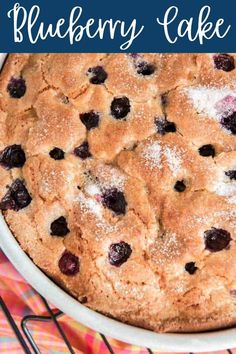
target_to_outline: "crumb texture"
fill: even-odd
[[[11,54],[8,58],[0,75],[0,207],[10,228],[23,249],[46,274],[86,306],[123,322],[160,332],[178,332],[199,331],[225,327],[236,323],[236,69],[236,54]]]

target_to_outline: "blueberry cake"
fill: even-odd
[[[123,322],[160,332],[179,332],[200,331],[231,326],[236,323],[236,71],[236,54],[216,53],[212,54],[13,54],[8,57],[0,76],[0,208],[10,228],[23,249],[44,272],[79,301],[92,309]]]

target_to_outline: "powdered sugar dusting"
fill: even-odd
[[[230,182],[227,183],[223,181],[222,182],[216,185],[215,193],[221,196],[227,196],[236,194],[236,183]]]
[[[228,200],[228,202],[232,204],[236,204],[236,196],[232,196],[234,197],[229,197]]]
[[[234,208],[234,209],[222,211],[218,211],[211,213],[213,214],[206,215],[199,217],[197,216],[192,219],[193,224],[194,226],[196,221],[197,222],[201,224],[207,224],[213,220],[219,221],[221,220],[228,221],[230,225],[236,226],[236,208]]]
[[[226,109],[225,105],[219,103],[225,100],[227,106],[227,101],[231,101],[229,110],[233,109],[232,107],[233,98],[236,98],[233,94],[232,89],[225,87],[222,88],[198,86],[196,87],[190,87],[184,90],[186,91],[188,96],[192,100],[194,107],[198,113],[207,115],[211,118],[218,120],[220,117],[226,113],[225,110]],[[232,100],[228,100],[231,96]]]
[[[121,191],[124,189],[124,186],[126,179],[125,175],[120,171],[117,169],[110,166],[105,166],[103,165],[98,168],[97,174],[99,177],[99,183],[98,181],[99,187],[100,185],[102,189],[107,189],[116,188]]]
[[[158,141],[154,141],[144,148],[141,155],[146,160],[146,164],[149,168],[154,169],[156,168],[161,169],[163,168],[164,164],[167,164],[173,175],[176,176],[180,170],[182,165],[182,155],[180,150],[175,147],[166,146],[162,146]]]
[[[63,170],[57,170],[45,169],[44,173],[41,180],[40,189],[40,193],[43,195],[52,193],[53,191],[57,192],[58,181],[69,186],[71,185],[73,180],[73,176],[67,173]]]
[[[102,206],[95,200],[91,198],[87,198],[82,194],[80,194],[78,198],[79,202],[80,202],[81,208],[83,212],[89,212],[93,214],[98,218],[101,219],[102,217]]]
[[[177,236],[174,232],[170,231],[166,231],[162,239],[158,239],[155,244],[154,247],[154,258],[157,264],[163,265],[170,261],[179,256],[181,251],[179,250],[181,249],[179,243]],[[157,255],[156,254],[156,249],[160,250],[159,251]]]
[[[221,170],[219,173],[218,178],[213,182],[212,186],[213,190],[217,195],[224,196],[236,196],[236,182],[227,177],[225,172]]]
[[[175,233],[166,232],[165,236],[165,240],[160,249],[161,253],[166,256],[171,257],[175,256],[179,254],[179,251],[177,237]]]
[[[164,154],[166,158],[168,165],[174,176],[175,175],[179,172],[179,171],[181,167],[182,162],[180,154],[177,151],[176,147],[175,147],[172,149],[168,147],[166,147],[164,151]]]
[[[219,115],[224,116],[228,116],[232,114],[236,111],[236,96],[228,95],[216,104],[216,109]]]
[[[187,288],[187,284],[185,280],[180,280],[175,284],[175,288],[174,289],[177,293],[182,294],[186,292]]]
[[[92,214],[96,219],[96,225],[98,228],[103,230],[103,233],[111,233],[115,231],[117,226],[109,224],[108,223],[103,216],[103,208],[101,204],[97,201],[91,198],[87,197],[82,193],[77,197],[77,199],[80,204],[81,209],[84,215],[88,213]],[[96,233],[96,236],[102,236],[98,233]]]
[[[153,169],[162,167],[161,160],[161,147],[159,142],[155,141],[154,143],[148,145],[142,152],[142,156],[146,161],[149,168]]]
[[[85,191],[88,195],[93,196],[95,196],[101,194],[101,190],[97,184],[93,183],[88,183],[85,187]]]
[[[143,300],[143,299],[145,296],[144,290],[145,286],[140,286],[142,285],[138,284],[135,286],[130,286],[130,284],[127,284],[123,281],[119,279],[118,278],[114,284],[114,286],[117,292],[121,292],[125,295],[130,298],[131,297],[136,299],[137,300]]]

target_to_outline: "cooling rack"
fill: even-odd
[[[32,332],[30,330],[30,324],[34,322],[50,322],[54,324],[62,340],[67,348],[69,354],[75,354],[71,344],[65,332],[59,322],[58,319],[64,315],[64,313],[58,310],[54,313],[46,299],[39,295],[41,298],[47,312],[47,315],[27,315],[21,318],[21,328],[19,328],[14,319],[8,307],[4,301],[4,300],[0,295],[0,308],[3,312],[8,322],[21,346],[24,353],[29,354],[40,354],[41,352],[39,347],[34,339]],[[107,349],[107,353],[116,354],[116,352],[113,348],[106,336],[101,333],[99,334],[105,345]],[[154,354],[152,350],[146,347],[147,353]]]

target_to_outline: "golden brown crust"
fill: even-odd
[[[22,179],[32,198],[30,205],[18,211],[8,210],[4,212],[8,224],[22,247],[44,272],[88,307],[124,322],[157,331],[174,332],[203,331],[232,325],[236,323],[236,245],[236,182],[231,173],[236,170],[236,136],[222,125],[222,116],[236,112],[235,78],[236,69],[229,72],[216,69],[212,54],[109,54],[14,54],[9,57],[0,76],[0,150],[14,144],[20,144],[26,155],[24,167],[7,170],[0,166],[0,200],[6,194],[7,188],[17,178]],[[215,252],[209,251],[205,243],[206,232],[214,228],[228,231],[230,235],[230,244]],[[110,245],[122,241],[128,243],[133,250],[128,259],[119,268],[109,263],[108,254]],[[64,275],[59,268],[59,260],[65,249],[77,256],[80,262],[79,272],[73,276]],[[126,202],[125,211],[119,214],[106,207],[104,193],[113,190],[123,193]],[[126,96],[129,100],[130,110],[126,117],[115,119],[111,112],[112,100]],[[12,77],[22,77],[26,83],[26,92],[22,98],[11,98],[7,87]],[[61,216],[65,217],[70,232],[65,237],[51,236],[51,223]],[[101,85],[91,83],[90,68],[104,68],[107,76]],[[87,130],[81,118],[83,114],[92,112],[98,115],[98,125]],[[73,150],[88,141],[90,157],[82,160]],[[198,150],[209,143],[215,148],[215,156],[203,157]],[[56,147],[64,151],[64,158],[58,161],[50,157],[49,152]],[[156,69],[151,75],[141,75],[137,70],[146,68],[147,63]],[[197,269],[192,274],[186,270],[186,264],[193,262]],[[176,190],[176,182],[183,182],[186,189],[181,192]],[[162,127],[167,121],[172,123],[169,133]]]

